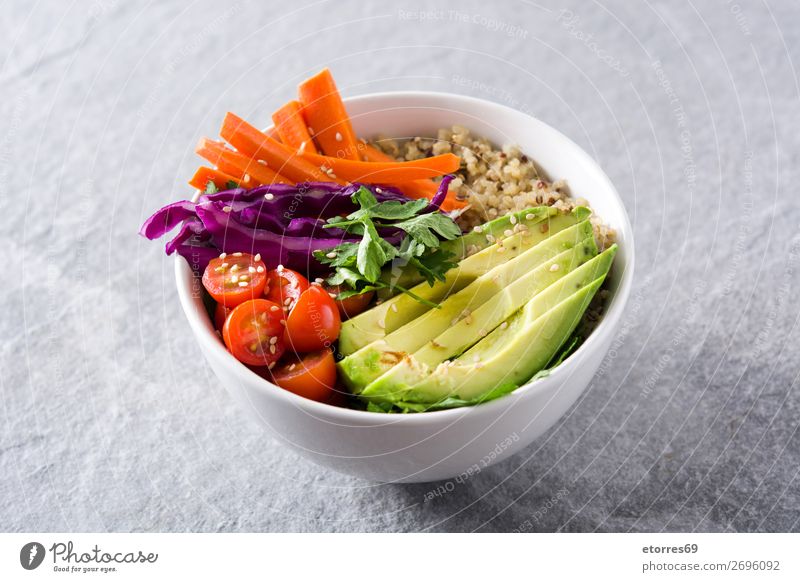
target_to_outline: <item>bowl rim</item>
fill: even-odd
[[[251,370],[231,356],[215,334],[209,332],[201,320],[202,314],[206,314],[205,308],[197,309],[191,290],[192,273],[187,263],[179,255],[174,258],[175,280],[180,302],[195,337],[236,374],[255,381],[256,388],[267,396],[282,399],[289,404],[303,408],[313,415],[338,416],[337,421],[358,423],[369,419],[409,424],[422,424],[450,420],[468,414],[489,413],[504,406],[503,402],[513,395],[519,398],[531,397],[571,374],[580,356],[600,345],[605,338],[613,332],[624,311],[632,289],[635,259],[633,231],[626,208],[616,188],[595,159],[569,137],[536,117],[508,106],[484,99],[447,92],[406,90],[367,93],[343,99],[345,103],[351,103],[401,97],[409,97],[457,102],[446,108],[458,110],[457,104],[468,104],[526,117],[554,134],[571,148],[587,167],[595,171],[621,209],[622,222],[616,228],[622,232],[625,243],[625,256],[618,287],[600,322],[585,341],[547,376],[530,381],[502,397],[478,405],[410,414],[392,414],[347,408],[308,399],[281,388]]]

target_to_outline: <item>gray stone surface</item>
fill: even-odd
[[[800,58],[800,7],[789,3],[673,2],[534,3],[530,2],[254,2],[51,2],[4,2],[0,23],[4,41],[0,61],[0,235],[5,258],[1,349],[0,526],[3,530],[216,531],[457,531],[800,530],[799,350],[800,212],[796,183],[800,176],[800,92],[795,68]],[[319,469],[269,439],[236,408],[203,362],[173,293],[172,260],[135,234],[141,221],[158,206],[188,194],[184,182],[198,163],[191,150],[200,135],[214,135],[226,110],[265,122],[273,109],[294,94],[296,82],[325,65],[332,67],[344,94],[415,88],[457,92],[500,101],[529,111],[572,137],[595,156],[621,191],[635,227],[638,261],[637,280],[623,328],[601,374],[569,413],[532,447],[426,503],[425,494],[438,485],[374,485]]]

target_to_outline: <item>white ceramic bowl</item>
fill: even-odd
[[[438,128],[460,124],[498,144],[516,144],[543,168],[551,179],[566,179],[574,196],[585,197],[600,216],[617,231],[619,249],[610,278],[612,297],[602,321],[583,345],[548,376],[522,387],[511,394],[479,406],[418,414],[390,415],[340,408],[307,400],[269,383],[239,363],[227,352],[214,331],[187,263],[178,257],[175,271],[180,301],[205,357],[228,392],[272,435],[319,465],[369,480],[385,482],[422,482],[446,479],[472,473],[521,450],[551,427],[577,399],[597,370],[612,341],[631,289],[634,260],[633,236],[627,214],[615,188],[594,160],[571,140],[539,120],[496,103],[456,95],[424,92],[399,92],[359,96],[346,101],[357,135],[369,138],[379,134],[393,137],[434,136]]]

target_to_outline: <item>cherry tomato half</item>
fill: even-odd
[[[280,322],[284,316],[284,312],[276,303],[263,299],[254,299],[241,304],[234,308],[225,321],[222,332],[223,340],[228,349],[239,361],[252,366],[267,366],[277,361],[285,351],[285,344],[283,340],[283,327]]]
[[[284,358],[281,364],[272,369],[272,379],[278,386],[303,397],[318,401],[326,401],[332,394],[336,381],[337,374],[333,355],[330,349],[324,349],[319,351],[304,355],[302,358],[294,357]]]
[[[269,271],[268,275],[267,286],[264,292],[266,298],[290,310],[297,301],[302,293],[310,286],[309,281],[302,275],[292,270],[284,268]]]
[[[267,277],[266,268],[259,255],[254,256],[246,253],[236,253],[228,254],[223,253],[217,258],[211,259],[202,276],[202,283],[210,295],[218,302],[227,307],[232,308],[246,301],[260,297],[266,285]]]
[[[232,310],[231,308],[226,307],[220,303],[217,303],[214,314],[214,323],[217,330],[221,332],[228,315],[229,315]]]
[[[329,347],[338,337],[341,325],[341,319],[335,303],[327,291],[315,284],[302,293],[286,319],[285,342],[297,352],[310,352]]]
[[[369,291],[368,292],[352,296],[342,300],[335,300],[338,309],[343,320],[354,317],[365,310],[372,300],[375,292]],[[337,295],[343,291],[347,291],[351,288],[347,286],[338,285],[327,288],[330,293]]]

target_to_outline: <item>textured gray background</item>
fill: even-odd
[[[538,5],[527,1],[486,2],[238,2],[52,2],[3,3],[0,58],[0,245],[3,249],[0,474],[0,527],[4,530],[223,531],[768,530],[800,530],[800,417],[798,328],[800,107],[796,65],[800,57],[800,6],[786,2],[606,2]],[[499,101],[530,112],[569,135],[596,157],[619,188],[635,226],[638,278],[616,346],[583,398],[551,431],[524,452],[462,483],[405,486],[369,484],[315,467],[270,440],[235,407],[202,360],[175,297],[171,263],[161,246],[135,236],[141,220],[163,203],[189,195],[184,183],[198,163],[191,150],[200,135],[214,135],[226,109],[265,123],[274,108],[292,96],[298,81],[325,65],[331,66],[344,94],[419,88],[462,93]],[[453,490],[426,503],[426,494],[439,485]]]

